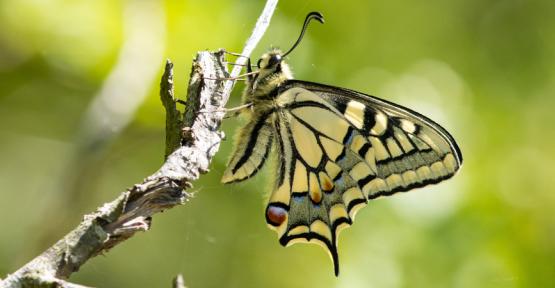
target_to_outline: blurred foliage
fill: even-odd
[[[466,160],[460,174],[443,184],[372,202],[357,215],[357,222],[340,236],[341,277],[334,278],[331,263],[322,249],[311,244],[282,248],[266,225],[263,213],[271,175],[267,171],[253,180],[233,186],[223,186],[218,183],[232,144],[225,140],[210,172],[195,184],[195,198],[187,204],[155,217],[153,231],[138,235],[104,256],[91,260],[70,280],[97,287],[168,287],[173,276],[182,272],[189,287],[555,287],[555,176],[555,133],[551,124],[555,123],[555,2],[549,0],[309,1],[282,1],[254,58],[270,46],[289,47],[295,40],[306,12],[318,10],[326,16],[326,25],[312,25],[304,41],[289,58],[297,78],[346,87],[386,98],[425,113],[445,126],[457,138]],[[0,4],[0,172],[2,230],[0,236],[0,276],[14,271],[75,226],[83,215],[156,170],[163,160],[164,112],[157,96],[158,83],[166,57],[176,62],[176,95],[184,96],[191,60],[197,50],[223,48],[239,53],[262,8],[263,1],[118,1],[4,0]],[[91,105],[105,91],[118,91],[106,107],[118,115],[120,108],[132,107],[121,128],[92,112]],[[90,136],[87,121],[105,121],[108,129]],[[231,119],[222,126],[230,136],[239,122]],[[238,106],[241,89],[237,89],[229,106]],[[121,90],[106,89],[120,84],[117,79],[127,79]]]

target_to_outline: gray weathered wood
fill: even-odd
[[[152,215],[188,201],[191,197],[186,191],[201,174],[208,172],[210,161],[217,151],[224,135],[219,129],[224,112],[224,107],[233,87],[233,81],[213,79],[236,77],[241,69],[236,69],[228,75],[224,59],[224,50],[215,52],[199,52],[193,62],[187,97],[185,114],[180,113],[176,106],[173,90],[173,64],[167,60],[160,87],[161,99],[167,113],[166,126],[166,161],[158,171],[124,192],[116,199],[99,207],[95,212],[85,215],[82,222],[54,245],[0,282],[0,287],[86,287],[64,281],[91,258],[107,251],[140,231],[145,231],[150,228]],[[246,44],[242,54],[249,56],[267,28],[278,1],[268,0],[252,34]],[[237,60],[244,63],[244,59]]]
[[[1,283],[2,287],[27,287],[32,284],[36,287],[49,287],[54,284],[60,287],[80,287],[65,280],[89,259],[110,249],[140,231],[145,231],[150,228],[152,215],[185,202],[190,198],[184,189],[191,187],[190,182],[198,179],[199,175],[208,170],[208,165],[217,150],[223,134],[217,130],[224,112],[208,113],[199,113],[199,109],[222,110],[224,106],[220,95],[230,91],[223,91],[223,81],[213,80],[204,80],[204,78],[218,79],[228,76],[224,66],[223,51],[213,52],[200,52],[193,63],[189,93],[197,93],[196,97],[189,97],[187,104],[188,115],[198,115],[198,117],[184,117],[183,122],[184,127],[191,127],[195,135],[170,155],[160,170],[121,194],[117,199],[100,207],[94,212],[85,216],[79,226],[65,236],[50,248],[14,273],[10,275]],[[168,61],[162,82],[168,85],[163,91],[168,92],[173,90],[170,79],[172,64]],[[182,133],[169,126],[167,133]],[[181,118],[179,113],[168,113],[169,117]],[[166,105],[166,109],[175,109],[175,103]]]

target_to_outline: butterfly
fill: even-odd
[[[239,182],[254,176],[263,166],[271,154],[277,154],[277,177],[265,211],[266,223],[278,233],[279,241],[284,247],[295,243],[316,243],[327,249],[333,261],[335,276],[339,273],[337,242],[339,231],[353,224],[356,213],[372,199],[440,182],[453,176],[462,165],[461,152],[452,136],[438,124],[417,112],[385,100],[348,89],[293,79],[290,69],[283,59],[299,44],[312,18],[323,23],[323,16],[318,12],[311,12],[306,17],[300,36],[290,50],[284,53],[277,49],[272,49],[261,57],[257,64],[258,70],[252,72],[249,58],[247,68],[247,83],[242,102],[248,107],[240,111],[249,120],[237,133],[235,147],[222,179],[223,183]]]

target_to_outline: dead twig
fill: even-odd
[[[176,108],[176,100],[173,93],[173,64],[168,59],[162,79],[160,92],[162,101],[167,113],[166,128],[166,161],[158,171],[124,192],[116,199],[99,207],[96,211],[84,216],[84,220],[73,230],[40,255],[0,282],[0,287],[86,287],[65,281],[72,273],[76,271],[89,259],[110,249],[133,236],[136,232],[148,230],[151,226],[151,215],[187,202],[191,197],[186,191],[201,174],[207,173],[211,159],[219,149],[219,145],[224,135],[218,130],[224,113],[224,107],[233,87],[232,81],[211,80],[238,76],[241,66],[236,66],[231,75],[227,72],[223,50],[215,52],[199,52],[193,62],[185,113],[181,113]],[[249,56],[269,25],[269,21],[277,4],[277,0],[268,0],[251,36],[245,46],[242,55]],[[207,114],[203,111],[214,111]],[[241,63],[245,60],[237,59]]]

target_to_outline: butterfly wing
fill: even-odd
[[[236,141],[234,151],[222,178],[222,183],[229,183],[242,181],[255,175],[264,164],[271,148],[274,134],[272,122],[270,118],[271,114],[267,113],[255,117],[244,126],[240,130],[236,137]]]
[[[350,90],[308,82],[291,80],[280,86],[276,100],[277,108],[274,124],[279,155],[278,181],[266,210],[266,222],[278,232],[279,241],[284,246],[300,242],[317,243],[327,248],[333,260],[336,274],[338,274],[337,236],[340,230],[352,224],[356,213],[370,199],[439,182],[454,175],[462,163],[462,157],[456,142],[446,130],[431,120],[409,109],[374,97]]]

